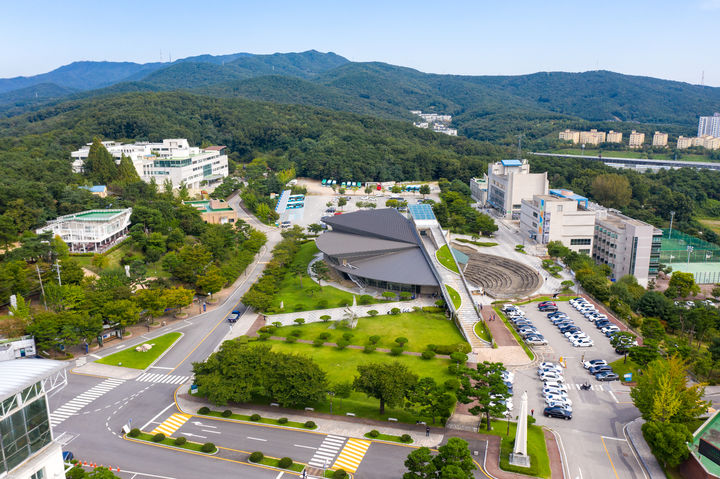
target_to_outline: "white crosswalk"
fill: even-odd
[[[591,390],[596,391],[609,391],[610,389],[611,388],[606,389],[603,384],[591,384]],[[574,384],[570,383],[572,384],[567,384],[568,389],[574,389],[581,390],[581,388],[582,384],[576,383],[578,384]]]
[[[315,467],[322,468],[331,464],[345,443],[346,438],[339,436],[327,435],[312,458],[308,462],[309,465]]]
[[[54,428],[66,419],[76,414],[81,409],[98,398],[102,396],[124,382],[124,380],[116,379],[107,379],[100,383],[61,406],[50,414],[50,423]]]
[[[174,384],[181,384],[187,382],[190,378],[190,376],[186,376],[170,375],[159,373],[145,373],[135,379],[136,381],[145,382],[161,383]]]

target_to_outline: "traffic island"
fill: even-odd
[[[118,352],[104,357],[95,361],[95,363],[134,369],[144,370],[157,360],[168,350],[173,346],[182,335],[179,331],[165,334],[149,340],[145,343],[129,347]],[[143,347],[147,345],[151,347]]]
[[[187,450],[208,455],[215,455],[218,451],[217,447],[212,443],[208,443],[202,444],[194,442],[188,441],[182,436],[175,438],[167,437],[162,434],[158,434],[154,435],[136,430],[132,430],[131,432],[123,436],[126,439],[139,442],[146,442],[155,445],[177,449]]]

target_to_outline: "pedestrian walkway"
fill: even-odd
[[[347,472],[354,473],[356,472],[365,454],[372,443],[370,441],[358,439],[349,439],[334,464],[332,469],[343,469]]]
[[[171,375],[159,373],[144,373],[136,379],[136,381],[143,382],[161,383],[174,384],[182,384],[188,381],[192,377],[188,376]]]
[[[345,437],[333,435],[327,435],[313,456],[308,462],[308,465],[320,468],[329,468],[329,466],[335,458],[345,443],[346,439]]]
[[[169,437],[170,436],[189,420],[192,416],[188,414],[180,413],[174,413],[167,419],[153,430],[150,434],[154,435],[160,433],[164,434]]]
[[[50,414],[50,422],[51,426],[56,427],[66,419],[77,414],[79,410],[125,382],[124,380],[114,379],[107,379],[100,383],[61,406]]]

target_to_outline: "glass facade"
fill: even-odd
[[[52,439],[46,402],[40,383],[39,383],[14,396],[14,404],[20,407],[6,415],[0,421],[0,475],[15,468],[29,457],[50,443]]]

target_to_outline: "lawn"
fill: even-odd
[[[474,332],[482,339],[489,342],[493,339],[492,338],[485,323],[482,321],[478,321],[474,326]]]
[[[313,240],[302,245],[295,257],[289,272],[285,276],[278,286],[279,290],[273,299],[271,306],[267,312],[271,313],[305,311],[339,307],[353,304],[353,295],[331,286],[325,286],[317,287],[317,283],[304,273],[300,275],[293,272],[299,270],[306,271],[307,266],[318,250]],[[380,302],[374,298],[369,304]],[[282,302],[283,308],[280,308]]]
[[[445,289],[446,288],[456,310],[460,308],[461,304],[461,299],[460,295],[455,289],[448,285],[445,285]]]
[[[288,353],[305,355],[312,358],[326,373],[330,384],[334,384],[353,381],[357,373],[357,365],[372,363],[385,363],[397,361],[406,366],[419,377],[432,377],[439,385],[454,377],[448,373],[447,368],[450,364],[450,360],[440,359],[424,360],[417,356],[404,355],[392,356],[388,353],[378,352],[367,354],[360,350],[352,349],[339,350],[333,347],[322,347],[316,348],[311,345],[299,343],[292,344],[276,341],[268,341],[273,350]],[[347,412],[352,412],[357,416],[386,421],[389,416],[395,418],[402,422],[414,424],[418,419],[428,420],[403,409],[401,405],[394,407],[386,407],[385,416],[379,416],[379,403],[378,399],[367,397],[364,393],[353,392],[350,397],[345,399],[335,398],[332,402],[332,414],[343,415]],[[330,398],[326,400],[312,405],[317,412],[330,413]]]
[[[395,337],[405,337],[409,340],[405,346],[405,350],[421,352],[425,350],[428,344],[445,345],[464,343],[463,337],[453,322],[446,319],[444,315],[439,313],[412,312],[396,315],[384,315],[371,318],[360,318],[353,329],[340,327],[337,322],[318,322],[305,324],[301,326],[287,326],[276,329],[272,336],[288,337],[292,331],[297,330],[301,332],[300,339],[315,340],[322,332],[330,335],[324,342],[336,342],[345,333],[353,334],[349,344],[363,346],[369,342],[369,337],[376,335],[381,337],[376,346],[380,348],[390,348],[396,346]]]
[[[436,257],[439,262],[445,267],[450,270],[456,273],[459,273],[456,263],[452,255],[450,250],[447,245],[443,245],[441,248],[436,251]]]
[[[261,417],[259,421],[252,421],[249,415],[236,414],[234,413],[229,416],[223,416],[222,412],[218,411],[211,411],[206,414],[201,414],[199,410],[197,415],[203,415],[220,418],[229,419],[266,424],[277,425],[308,430],[316,429],[317,426],[313,428],[306,428],[303,423],[292,421],[288,421],[284,423],[281,423],[276,419],[267,418]]]
[[[147,343],[155,345],[149,351],[145,352],[137,352],[134,347],[129,347],[123,350],[100,359],[96,361],[97,363],[124,367],[136,369],[145,369],[162,354],[174,344],[180,337],[182,333],[173,332],[148,340]]]
[[[715,218],[711,218],[707,217],[709,218],[697,218],[700,223],[709,228],[714,232],[717,234],[720,234],[720,219]]]
[[[498,243],[496,242],[483,242],[465,239],[463,238],[456,238],[455,241],[457,241],[465,243],[474,245],[480,247],[493,247],[498,245]]]
[[[116,247],[107,253],[103,254],[108,258],[108,264],[105,270],[110,269],[116,269],[121,267],[120,260],[127,254],[132,254],[144,259],[144,256],[141,250],[133,249],[131,241],[127,241]],[[165,279],[169,279],[171,275],[161,267],[161,260],[154,263],[150,263],[146,264],[147,268],[146,276]],[[95,267],[92,263],[93,256],[83,255],[71,256],[81,264],[80,265],[96,273],[100,273],[102,269]]]
[[[528,356],[532,360],[536,359],[534,354],[525,342],[519,335],[517,332],[507,320],[505,316],[502,312],[499,307],[495,306],[492,308],[496,311],[497,316],[501,318],[505,325],[510,331]]]
[[[403,441],[400,436],[395,435],[383,434],[381,433],[376,436],[371,435],[369,431],[368,433],[364,434],[364,437],[371,440],[378,440],[383,441],[396,442],[406,444],[410,444],[414,442],[411,438],[408,442]]]
[[[640,366],[633,361],[629,357],[625,363],[622,356],[621,358],[608,364],[613,368],[614,372],[620,376],[620,380],[624,382],[624,374],[629,373],[633,373],[633,381],[636,381],[639,372]]]
[[[204,454],[213,454],[217,449],[216,447],[212,452],[206,453],[201,450],[202,444],[189,441],[181,445],[176,445],[173,438],[166,438],[159,442],[153,441],[153,435],[148,433],[141,432],[138,436],[134,437],[128,435],[130,438],[155,444],[161,444],[167,446],[175,447],[189,450],[197,452]]]
[[[530,468],[525,468],[514,466],[509,464],[509,454],[512,452],[516,430],[517,423],[513,422],[509,422],[509,435],[507,435],[508,426],[506,421],[498,420],[492,420],[492,426],[493,430],[488,432],[485,427],[481,427],[479,431],[482,434],[489,434],[501,437],[500,467],[504,470],[549,479],[551,476],[550,464],[544,436],[543,429],[539,426],[528,424],[528,435],[527,450],[531,460],[531,464]]]

